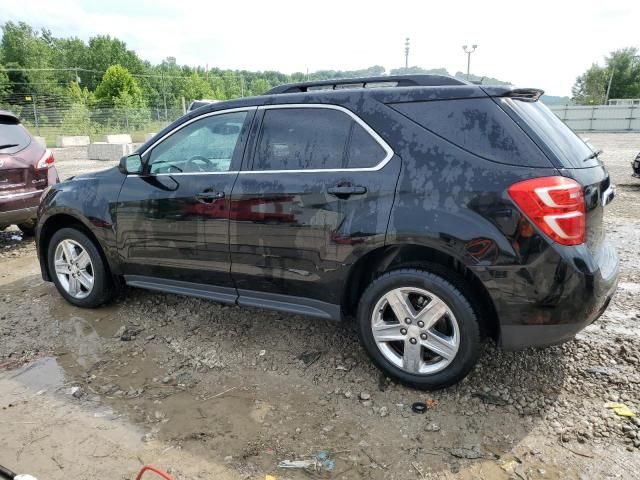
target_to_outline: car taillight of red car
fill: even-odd
[[[36,166],[37,169],[45,169],[49,168],[54,165],[55,159],[53,153],[50,149],[46,149],[44,153],[37,163]]]

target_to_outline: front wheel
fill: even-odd
[[[358,310],[358,333],[363,346],[375,364],[388,376],[404,384],[423,390],[433,390],[446,387],[459,381],[467,375],[477,361],[480,344],[479,325],[474,311],[463,292],[463,286],[452,277],[448,279],[429,271],[413,269],[403,269],[389,272],[376,279],[367,289],[361,297]]]
[[[112,281],[105,263],[96,245],[81,231],[71,228],[63,228],[54,234],[49,243],[47,258],[50,275],[61,295],[70,303],[77,306],[88,308],[94,308],[112,299],[114,290]]]

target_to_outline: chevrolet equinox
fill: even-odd
[[[506,349],[562,343],[599,317],[609,304],[617,283],[618,259],[603,230],[603,211],[616,192],[607,171],[596,153],[539,101],[542,90],[476,85],[446,76],[420,75],[297,83],[275,87],[264,95],[208,104],[185,114],[111,169],[80,175],[49,188],[41,200],[36,236],[43,279],[53,281],[63,298],[78,307],[96,307],[110,300],[121,285],[194,296],[225,303],[266,308],[332,320],[353,319],[362,345],[373,362],[390,377],[420,389],[442,388],[463,379],[478,359],[481,337],[493,337]]]

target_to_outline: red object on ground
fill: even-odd
[[[136,480],[141,480],[145,472],[148,471],[153,472],[157,474],[166,480],[175,480],[170,475],[163,471],[155,467],[148,465],[144,465],[138,474],[136,478]]]

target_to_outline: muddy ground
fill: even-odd
[[[40,280],[33,242],[13,230],[0,233],[0,464],[45,479],[131,479],[143,463],[152,463],[170,471],[176,478],[225,479],[303,478],[386,479],[541,479],[636,478],[640,465],[640,419],[617,416],[607,405],[617,401],[640,413],[640,221],[637,213],[640,200],[640,181],[631,177],[629,163],[640,149],[639,134],[590,134],[591,142],[605,151],[604,158],[618,187],[618,196],[607,209],[606,224],[621,260],[620,288],[609,310],[601,319],[563,347],[504,353],[488,342],[479,365],[461,384],[440,392],[423,393],[388,382],[368,361],[351,326],[260,310],[223,306],[207,301],[130,289],[112,305],[95,310],[81,310],[67,305],[50,284]],[[106,166],[102,163],[87,161],[82,149],[56,152],[61,177]],[[282,460],[313,459],[321,451],[329,457],[316,473],[278,468]],[[410,404],[426,400],[431,408],[423,416],[411,412]]]

